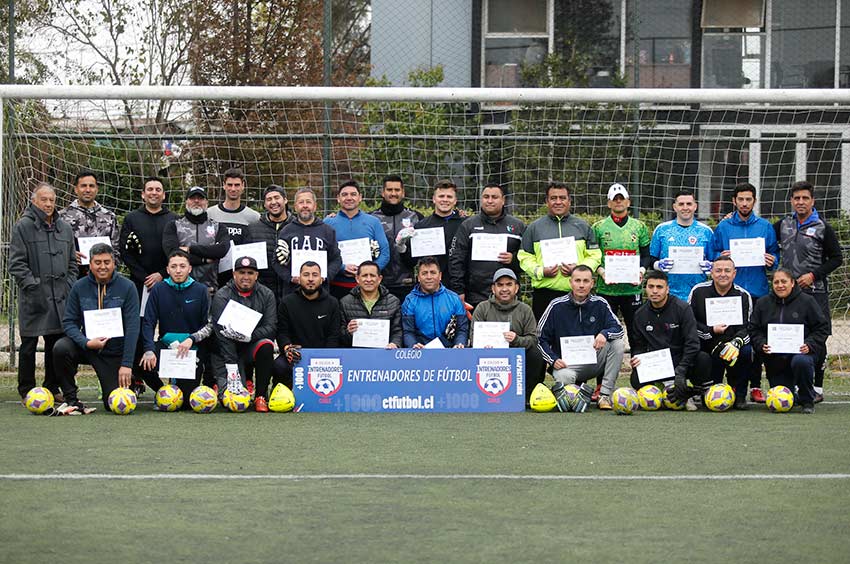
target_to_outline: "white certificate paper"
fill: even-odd
[[[634,357],[640,359],[640,363],[637,367],[638,379],[640,383],[645,383],[663,380],[670,380],[675,378],[675,372],[669,347],[668,348],[637,355]]]
[[[228,327],[249,339],[262,317],[262,313],[256,311],[233,300],[229,300],[217,322],[220,326]]]
[[[800,354],[800,348],[804,343],[804,324],[768,324],[768,330],[767,334],[768,340],[767,344],[770,348],[771,354],[783,353],[794,354]]]
[[[197,352],[194,350],[189,350],[184,358],[177,358],[177,350],[173,349],[164,349],[160,351],[159,372],[160,379],[194,379],[196,375],[197,359]]]
[[[342,263],[345,265],[353,264],[358,266],[364,262],[372,260],[372,256],[369,238],[360,238],[343,241],[338,241],[338,246],[340,251]]]
[[[497,262],[499,259],[499,254],[507,251],[508,238],[507,234],[497,234],[477,233],[472,235],[472,242],[471,261],[484,261]]]
[[[510,330],[510,322],[485,322],[475,321],[473,329],[473,339],[472,348],[509,348],[509,344],[504,337],[504,333]]]
[[[311,261],[319,264],[322,278],[327,278],[327,251],[321,250],[305,250],[297,249],[292,251],[291,256],[291,277],[298,277],[300,274],[300,267],[306,262]]]
[[[147,286],[143,286],[141,298],[140,309],[140,317],[144,317],[145,310],[150,294],[150,292]]]
[[[637,284],[640,282],[640,256],[636,254],[621,255],[615,254],[605,255],[605,275],[604,279],[606,284],[616,284],[620,283]]]
[[[568,366],[597,364],[597,352],[593,346],[596,337],[592,335],[586,335],[584,336],[569,336],[560,338],[561,352],[561,358]]]
[[[87,310],[83,312],[84,320],[85,334],[87,339],[122,337],[124,336],[121,308],[108,308],[97,310]]]
[[[78,238],[79,251],[85,256],[79,260],[83,266],[90,264],[90,249],[95,245],[101,243],[109,245],[111,247],[112,244],[110,238],[105,236],[98,236],[94,237],[82,237]],[[113,251],[117,251],[115,248]]]
[[[430,349],[428,348],[439,349],[443,349],[445,348],[438,336],[437,337],[423,346],[423,348]]]
[[[676,274],[702,274],[699,264],[703,259],[704,255],[704,247],[685,247],[671,246],[668,250],[668,257],[674,260],[673,268],[669,273]]]
[[[564,238],[548,239],[539,241],[542,257],[544,267],[556,266],[560,264],[568,265],[578,263],[578,259],[576,246],[575,237],[562,237]]]
[[[389,342],[390,326],[390,320],[386,319],[356,319],[358,326],[358,330],[352,334],[352,346],[363,348],[385,348]]]
[[[411,256],[415,258],[425,256],[437,256],[446,254],[444,227],[438,227],[432,228],[416,229],[413,236],[410,241]]]
[[[266,253],[266,242],[259,242],[240,245],[236,245],[231,241],[230,247],[227,253],[223,258],[219,260],[218,271],[220,273],[229,271],[233,269],[235,260],[247,256],[254,258],[257,262],[257,266],[259,270],[268,269],[268,257]]]
[[[711,327],[718,325],[727,325],[731,326],[740,325],[744,323],[743,317],[742,296],[731,296],[729,297],[706,298],[706,324]]]
[[[736,267],[759,266],[765,266],[764,256],[766,252],[765,239],[761,237],[756,238],[744,239],[730,239],[729,243],[730,247],[731,257]]]

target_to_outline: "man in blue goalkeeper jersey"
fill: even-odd
[[[650,245],[650,252],[653,268],[668,274],[670,294],[686,302],[692,287],[699,283],[706,281],[706,275],[711,269],[713,231],[708,226],[696,220],[695,215],[698,205],[692,192],[684,190],[676,193],[672,207],[676,215],[675,219],[658,225],[653,234]],[[699,247],[701,251],[691,251]]]

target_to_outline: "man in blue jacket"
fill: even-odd
[[[417,262],[418,283],[407,297],[402,305],[402,322],[404,347],[420,349],[437,338],[443,347],[464,348],[468,340],[469,324],[465,309],[458,295],[442,285],[442,275],[438,261],[433,257],[424,257]]]
[[[766,220],[753,213],[756,201],[756,189],[751,183],[741,183],[735,187],[732,200],[735,210],[730,217],[720,222],[714,232],[712,240],[713,255],[731,257],[730,241],[741,239],[750,239],[763,238],[765,247],[764,265],[746,266],[734,266],[736,271],[735,282],[750,294],[754,302],[769,293],[767,271],[775,270],[779,263],[779,248],[774,227]],[[749,380],[751,399],[758,403],[764,403],[765,398],[761,388],[761,362],[752,363]],[[741,389],[746,396],[746,388],[739,382]]]
[[[539,347],[546,362],[552,365],[554,379],[563,385],[581,383],[602,376],[601,390],[597,405],[600,410],[610,410],[612,406],[610,399],[624,355],[623,328],[604,299],[590,293],[594,285],[593,271],[587,265],[579,264],[572,269],[570,280],[571,291],[565,296],[553,300],[546,309],[539,323]],[[561,349],[562,337],[592,336],[596,359],[594,364],[576,363]]]
[[[339,212],[333,216],[326,219],[325,223],[333,227],[336,232],[336,238],[341,250],[343,242],[361,239],[367,239],[371,250],[371,259],[377,263],[382,271],[387,267],[390,259],[390,249],[383,226],[378,218],[360,210],[360,204],[362,200],[359,184],[353,180],[348,180],[341,185],[338,191]],[[335,298],[340,299],[349,293],[356,285],[355,278],[359,264],[351,261],[346,262],[346,253],[341,252],[343,260],[342,268],[330,282],[331,293]]]
[[[110,245],[96,244],[90,250],[90,266],[88,275],[76,282],[71,291],[67,301],[63,321],[64,337],[57,342],[53,351],[57,373],[66,403],[82,413],[91,412],[78,400],[75,378],[79,362],[92,365],[100,382],[104,406],[108,408],[108,395],[118,387],[129,388],[131,381],[133,360],[140,329],[139,300],[135,284],[115,271],[114,251]],[[87,326],[85,312],[104,311],[103,314],[90,314],[90,322],[110,311],[119,315],[123,336],[109,337],[101,334],[108,324],[98,324],[101,329]]]

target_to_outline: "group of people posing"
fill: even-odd
[[[99,378],[104,402],[115,387],[160,388],[161,351],[174,348],[179,358],[194,353],[198,360],[194,377],[175,381],[187,393],[200,383],[216,387],[219,394],[236,386],[252,392],[256,411],[268,411],[268,391],[273,381],[292,386],[292,371],[304,348],[375,347],[523,347],[526,351],[526,397],[548,372],[561,384],[599,382],[590,401],[607,410],[629,339],[632,386],[671,381],[673,399],[695,410],[694,397],[711,384],[727,380],[736,390],[736,407],[745,408],[748,388],[753,402],[765,401],[761,389],[762,364],[770,384],[794,388],[806,413],[822,398],[827,336],[831,333],[827,277],[843,260],[835,232],[816,210],[812,184],[797,181],[790,189],[793,213],[772,225],[754,213],[757,191],[750,183],[736,186],[732,200],[735,209],[713,230],[695,219],[698,204],[690,191],[676,193],[672,206],[676,217],[650,232],[644,223],[629,215],[630,195],[622,184],[613,184],[606,194],[610,215],[592,226],[571,212],[571,188],[555,181],[544,188],[548,214],[528,224],[507,213],[505,187],[490,183],[481,189],[479,213],[468,216],[457,208],[457,185],[445,179],[433,187],[433,212],[428,218],[405,206],[404,180],[394,174],[383,179],[381,207],[370,213],[361,210],[362,191],[357,181],[346,181],[337,189],[338,212],[318,218],[316,194],[308,187],[296,189],[291,207],[285,189],[275,184],[264,189],[262,214],[244,205],[245,177],[240,168],[225,171],[222,202],[209,208],[206,188],[194,186],[187,191],[182,216],[167,210],[163,180],[149,177],[141,189],[142,207],[127,214],[119,230],[115,214],[97,202],[97,175],[83,170],[75,178],[75,201],[57,212],[55,188],[44,182],[34,186],[30,205],[13,228],[8,267],[19,289],[18,314],[21,339],[18,386],[21,397],[36,385],[35,355],[39,336],[45,341],[45,384],[71,413],[92,411],[78,400],[77,365],[90,363]],[[646,353],[669,350],[673,371],[652,373]],[[776,326],[785,326],[798,337],[793,352],[777,345]],[[523,272],[531,282],[531,307],[518,298]],[[480,323],[507,323],[508,330],[494,336]],[[363,337],[369,320],[383,320],[378,331]],[[264,254],[242,246],[264,242]],[[123,262],[130,278],[115,271]]]

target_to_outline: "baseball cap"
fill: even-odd
[[[256,260],[252,257],[248,256],[244,256],[237,259],[234,263],[234,269],[236,270],[248,268],[259,271]]]
[[[493,284],[500,278],[506,276],[516,281],[517,279],[516,274],[511,269],[507,268],[500,268],[494,273],[493,280]]]
[[[188,191],[186,197],[187,199],[193,197],[191,196],[199,195],[206,199],[207,199],[207,196],[205,188],[198,186],[192,186]]]
[[[608,190],[607,197],[608,200],[614,200],[617,195],[622,195],[625,199],[629,199],[629,195],[625,187],[622,184],[616,183],[610,186]]]
[[[275,184],[271,184],[266,187],[263,194],[264,199],[269,193],[276,192],[282,195],[283,198],[286,199],[286,193],[283,187]]]

